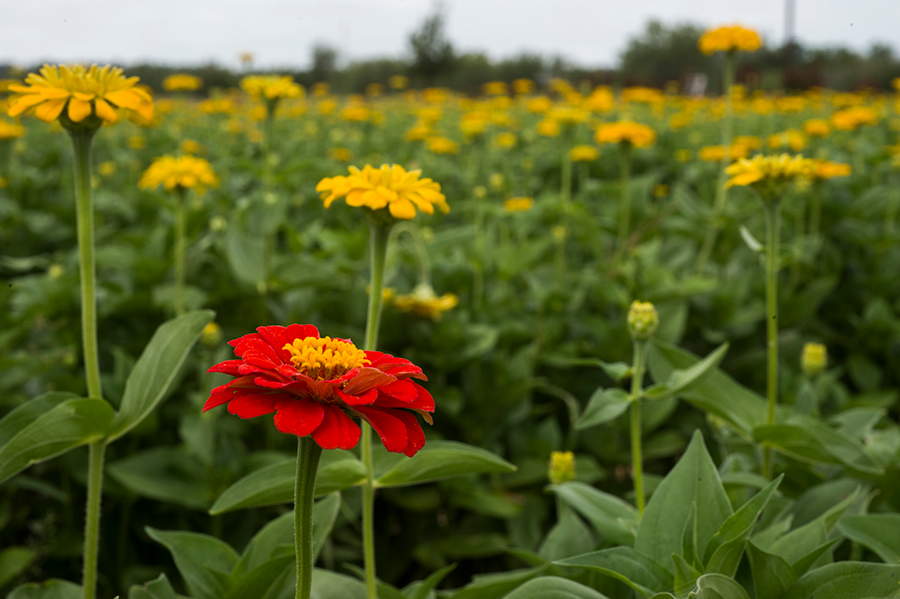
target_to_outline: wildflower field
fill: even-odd
[[[116,68],[49,67],[0,89],[0,257],[0,590],[12,599],[288,599],[632,599],[863,599],[900,596],[900,226],[900,91],[773,93],[732,85],[722,97],[687,97],[667,89],[594,87],[561,80],[493,82],[476,98],[437,88],[413,90],[398,76],[357,96],[334,96],[323,83],[306,90],[285,76],[247,76],[239,88],[197,98],[194,77],[174,77],[156,94]],[[700,40],[703,51],[720,52],[727,83],[740,53],[759,45],[751,31],[723,27]]]

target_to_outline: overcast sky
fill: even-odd
[[[339,49],[341,61],[384,56],[401,57],[407,50],[407,37],[433,9],[434,0],[159,0],[137,2],[133,0],[32,0],[27,2],[2,0],[3,16],[0,20],[0,63],[28,65],[44,60],[113,62],[126,65],[141,61],[163,62],[172,65],[195,65],[211,61],[236,68],[238,52],[253,51],[257,67],[308,66],[313,44],[326,43]],[[459,51],[483,51],[493,58],[504,58],[526,51],[562,56],[583,66],[613,66],[629,37],[641,31],[651,17],[670,23],[690,21],[708,26],[737,22],[759,29],[769,44],[780,45],[784,38],[784,0],[445,0],[449,36]],[[897,47],[900,35],[900,0],[796,0],[796,35],[802,42],[817,46],[845,45],[862,51],[877,41]]]

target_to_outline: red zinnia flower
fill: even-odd
[[[367,421],[378,433],[387,450],[412,456],[425,445],[425,436],[414,412],[419,413],[431,424],[435,403],[429,392],[411,379],[427,380],[421,369],[410,361],[379,352],[358,350],[349,340],[321,338],[315,326],[294,324],[287,327],[265,326],[230,343],[239,359],[226,361],[210,368],[208,372],[221,372],[238,378],[213,390],[204,407],[204,411],[226,403],[230,413],[246,419],[275,413],[274,424],[279,431],[301,437],[309,435],[324,449],[351,449],[357,445],[361,434],[360,428],[347,414],[358,416]]]

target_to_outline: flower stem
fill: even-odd
[[[186,199],[186,190],[180,186],[176,199],[175,212],[175,250],[174,252],[176,277],[175,300],[175,311],[178,316],[182,315],[185,311],[185,285],[186,213],[185,205]]]
[[[631,427],[632,465],[636,505],[640,517],[645,509],[645,499],[643,483],[641,411],[642,382],[644,371],[644,366],[647,349],[647,341],[634,340],[634,357],[632,377],[631,405],[630,422]]]
[[[781,211],[780,202],[776,201],[765,206],[767,244],[766,245],[766,302],[767,338],[767,425],[774,425],[778,390],[778,326],[777,317],[778,313],[777,298],[778,250],[780,232],[780,216]],[[770,447],[764,447],[762,458],[762,475],[768,479],[772,477],[772,452]]]
[[[629,144],[623,142],[620,146],[620,153],[621,201],[619,219],[619,226],[618,237],[616,247],[616,256],[619,260],[624,254],[630,227],[631,196],[630,192],[631,166],[631,149]]]
[[[296,599],[310,599],[314,565],[313,536],[313,513],[316,479],[322,448],[309,436],[298,438],[298,449],[294,496],[294,521],[296,568],[297,574]]]
[[[383,301],[384,271],[391,225],[372,221],[370,239],[371,255],[371,273],[366,331],[364,345],[365,350],[372,351],[376,350]],[[374,535],[374,501],[375,485],[372,449],[372,429],[368,423],[362,422],[361,456],[367,473],[362,489],[363,512],[362,517],[365,573],[368,599],[377,599]]]
[[[91,182],[91,150],[94,131],[70,131],[70,137],[73,143],[77,232],[79,251],[82,315],[82,330],[86,383],[89,397],[102,399],[97,336],[94,241],[94,225]],[[96,590],[97,568],[99,545],[100,506],[102,494],[103,468],[106,444],[102,440],[89,444],[88,486],[83,563],[83,599],[94,599]]]
[[[725,184],[727,179],[725,171],[731,160],[731,148],[733,133],[733,102],[732,93],[736,53],[732,51],[725,54],[724,80],[725,114],[723,121],[722,136],[723,154],[714,204],[714,215],[698,257],[696,268],[697,274],[701,274],[704,270],[714,248],[721,225],[720,221],[727,201],[728,189]]]

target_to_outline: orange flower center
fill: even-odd
[[[297,339],[281,348],[291,352],[291,362],[296,369],[306,375],[317,380],[328,380],[338,378],[350,370],[371,364],[364,352],[349,342],[328,337],[320,338],[309,337],[302,339]]]

